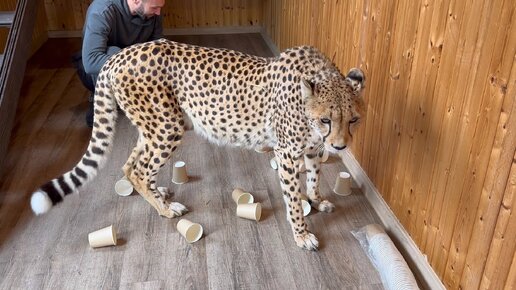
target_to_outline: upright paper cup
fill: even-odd
[[[239,188],[236,188],[232,193],[232,198],[236,204],[245,204],[252,203],[254,202],[254,198],[250,193],[246,192]]]
[[[118,195],[123,196],[127,196],[131,195],[133,191],[133,187],[131,183],[127,178],[125,175],[122,179],[118,180],[115,184],[115,191]]]
[[[173,175],[172,182],[176,184],[183,184],[187,182],[188,180],[188,178],[186,170],[186,166],[185,162],[181,161],[177,161],[174,165],[173,170]]]
[[[271,167],[275,170],[278,170],[278,163],[276,157],[275,157],[271,159],[270,162]]]
[[[177,224],[177,229],[180,233],[186,240],[188,243],[192,243],[197,241],[201,238],[203,233],[203,229],[201,225],[197,223],[194,223],[186,219],[181,219]]]
[[[115,227],[112,225],[110,226],[109,226],[91,233],[88,236],[89,243],[92,248],[95,248],[108,246],[112,246],[117,244],[117,238],[116,231]]]
[[[310,212],[311,210],[311,206],[309,202],[307,200],[303,199],[300,201],[302,202],[303,216],[307,216]]]
[[[337,177],[334,189],[334,192],[339,195],[343,196],[347,196],[351,194],[351,177],[349,173],[345,172],[340,172],[338,177]]]
[[[248,219],[259,221],[261,217],[261,214],[262,208],[260,203],[253,203],[251,204],[239,204],[238,203],[236,212],[237,216]]]

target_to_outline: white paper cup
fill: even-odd
[[[261,214],[262,208],[260,203],[253,203],[251,204],[239,204],[238,203],[236,212],[237,216],[248,219],[259,221],[261,217]]]
[[[270,165],[274,170],[278,170],[278,163],[276,157],[272,158],[270,161]]]
[[[345,172],[340,172],[339,175],[336,180],[335,186],[333,190],[337,195],[346,196],[350,195],[351,193],[351,177],[349,173]]]
[[[108,246],[112,246],[117,244],[117,238],[116,231],[115,227],[112,225],[93,232],[88,235],[89,244],[93,248],[103,247]]]
[[[176,184],[183,184],[187,182],[188,180],[188,178],[186,170],[186,166],[185,162],[181,161],[177,161],[174,165],[173,170],[173,175],[172,182]]]
[[[118,180],[115,184],[115,191],[118,195],[123,196],[127,196],[131,195],[133,191],[133,187],[131,183],[127,178],[125,175],[122,179]]]
[[[300,201],[302,202],[303,216],[307,216],[310,212],[311,210],[311,206],[309,202],[307,200],[303,199]]]
[[[186,219],[181,219],[177,224],[177,229],[181,235],[185,238],[188,243],[192,243],[197,241],[201,238],[203,233],[203,229],[201,225],[197,223],[194,223]]]
[[[329,152],[326,150],[324,150],[323,155],[321,158],[321,162],[324,163],[329,159]]]
[[[250,193],[246,192],[239,188],[236,188],[232,193],[232,198],[235,203],[240,204],[247,204],[252,203],[254,202],[254,198]]]

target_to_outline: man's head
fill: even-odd
[[[127,0],[132,14],[134,15],[138,15],[143,18],[148,18],[162,14],[161,13],[161,9],[165,4],[165,0]]]

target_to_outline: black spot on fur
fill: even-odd
[[[71,179],[74,184],[75,188],[77,188],[81,186],[82,184],[80,180],[72,173],[71,172],[70,177]]]
[[[100,139],[107,139],[107,135],[101,132],[97,132],[96,135],[97,138]]]
[[[99,155],[103,155],[104,153],[105,152],[101,149],[95,146],[93,146],[91,150],[92,152],[93,153]]]
[[[82,178],[84,179],[88,178],[87,177],[86,171],[85,173],[81,168],[77,167],[75,169],[75,173]]]
[[[98,168],[98,163],[95,161],[90,159],[84,158],[83,157],[82,162],[84,165],[92,167],[96,169]]]

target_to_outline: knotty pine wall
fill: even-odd
[[[354,154],[391,208],[428,259],[446,286],[452,289],[499,289],[516,286],[516,216],[514,212],[516,184],[516,64],[516,0],[482,0],[406,0],[392,1],[370,0],[264,0],[264,24],[268,33],[280,49],[303,44],[310,44],[320,48],[344,71],[356,65],[364,69],[368,78],[366,98],[368,103],[367,115],[352,148]]]

